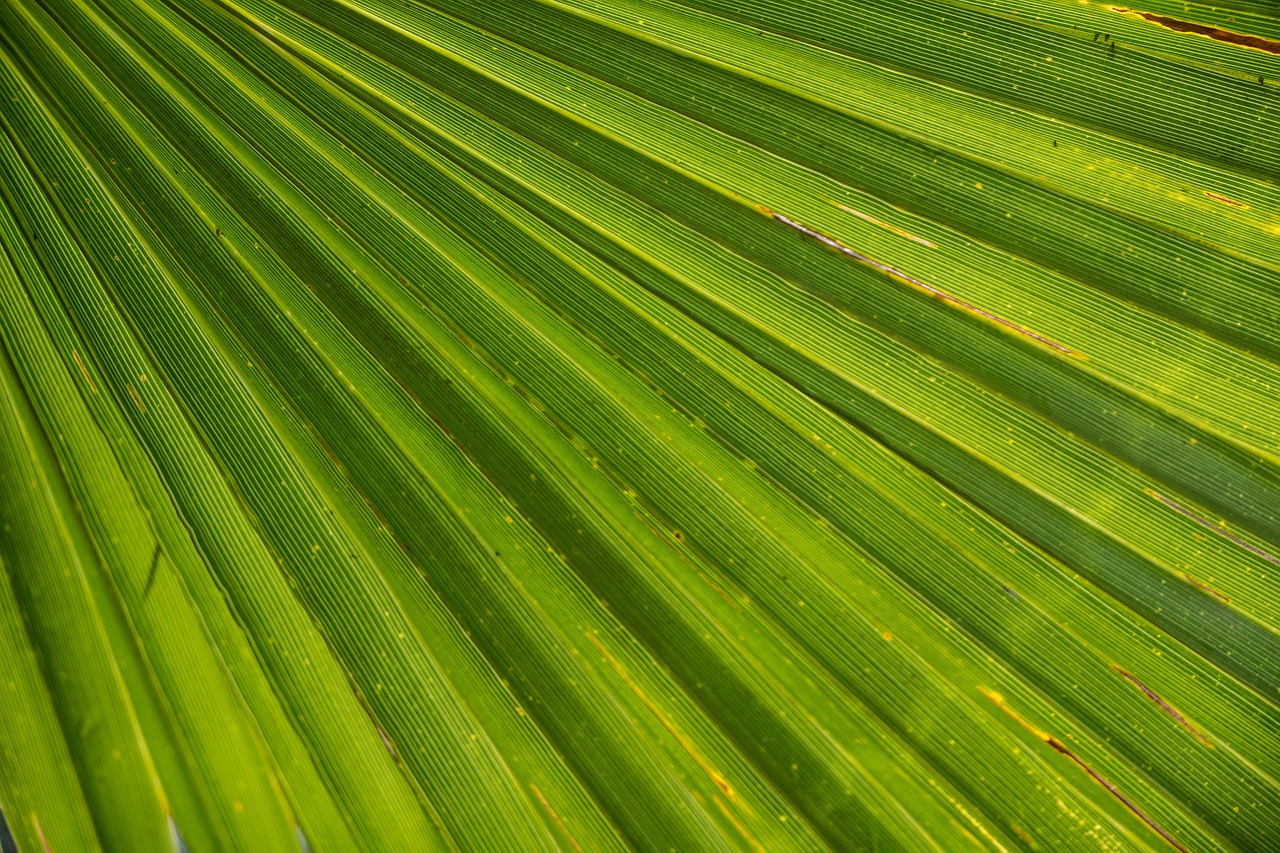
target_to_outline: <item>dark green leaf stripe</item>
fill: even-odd
[[[0,716],[0,811],[23,851],[106,850],[1265,850],[1280,844],[1280,21],[1268,5],[1147,3],[830,0],[505,0],[493,3],[263,0],[0,0]]]

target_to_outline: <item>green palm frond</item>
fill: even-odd
[[[1139,10],[1081,0],[683,0],[0,0],[0,809],[21,851],[798,850],[1271,850],[1280,845],[1280,11],[1266,0],[1217,6],[1149,0]]]

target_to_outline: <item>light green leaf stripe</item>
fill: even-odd
[[[0,0],[0,813],[22,851],[316,851],[1265,850],[1280,845],[1280,42],[1280,15],[1267,3],[932,0],[428,0]]]

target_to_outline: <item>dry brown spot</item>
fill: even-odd
[[[145,407],[138,393],[130,383],[126,383],[127,389],[135,405],[141,413],[145,414],[146,412]]]
[[[85,366],[82,362],[77,351],[73,350],[72,353],[73,358],[80,370],[84,379],[89,386],[92,392],[96,394],[97,392],[96,386]]]
[[[758,209],[772,218],[864,264],[916,287],[934,297],[986,319],[1034,340],[1041,344],[1073,357],[1083,358],[1083,355],[1021,326],[919,280],[893,267],[870,258],[819,232],[762,205],[757,205]]]
[[[1111,783],[1092,768],[1064,744],[1053,736],[1032,726],[1012,711],[998,694],[979,687],[982,693],[1013,719],[1055,751],[1071,760],[1155,832],[1181,853],[1190,852],[1140,809]]]
[[[1280,55],[1280,43],[1252,35],[1238,33],[1206,25],[1178,20],[1173,18],[1112,6],[1111,10],[1122,14],[1131,12],[1151,22],[1177,32],[1183,32],[1201,35],[1226,43]]]
[[[1213,748],[1212,743],[1199,731],[1194,727],[1174,708],[1135,676],[1116,665],[1112,663],[1111,668],[1120,675],[1135,686],[1169,715],[1182,727],[1193,735],[1206,746]]]
[[[580,846],[569,832],[561,820],[536,785],[530,782],[530,787],[544,808],[557,826],[569,841],[575,851],[582,851]]]
[[[1155,498],[1176,511],[1212,531],[1276,566],[1280,567],[1280,559],[1262,550],[1193,512],[1164,497],[1150,489],[1144,489],[1145,493]]]
[[[1247,209],[1248,205],[1209,191],[1205,191],[1204,194],[1211,199],[1233,206],[1240,208]]]

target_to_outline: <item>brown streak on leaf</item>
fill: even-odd
[[[530,783],[530,787],[539,801],[555,823],[568,840],[575,851],[581,851],[581,847],[569,832],[549,803],[535,784]]]
[[[1221,592],[1192,576],[1181,572],[1177,575],[1182,579],[1205,592],[1215,596],[1225,602],[1230,603],[1230,598]]]
[[[736,801],[736,795],[727,781],[713,768],[708,763],[675,726],[662,713],[631,679],[624,668],[590,632],[584,632],[587,638],[605,658],[625,684],[629,687],[675,739],[695,761],[730,801]]]
[[[1052,739],[1048,733],[1033,726],[1018,715],[1006,705],[1001,695],[993,691],[983,688],[978,689],[1002,711],[1013,719],[1021,726],[1030,732],[1040,740],[1047,742]]]
[[[762,853],[766,853],[765,848],[751,835],[743,824],[732,813],[728,807],[719,796],[715,796],[714,800],[717,806],[725,816],[733,825],[753,849]]]
[[[1191,853],[1156,823],[1113,785],[1056,738],[1046,732],[1035,728],[1012,711],[998,694],[983,688],[978,689],[1007,714],[1051,748],[1072,761],[1154,831],[1181,853]]]
[[[1123,794],[1112,784],[1089,766],[1058,740],[1050,738],[1047,742],[1050,747],[1071,760],[1087,773],[1132,812],[1173,847],[1181,853],[1189,853],[1189,851]]]
[[[97,394],[97,388],[85,366],[81,360],[77,351],[72,350],[72,355],[74,360],[82,373],[83,377],[93,393]]]
[[[1248,205],[1209,191],[1204,191],[1204,194],[1211,199],[1233,206],[1244,209],[1248,209]]]
[[[1132,13],[1146,20],[1174,31],[1202,35],[1218,41],[1280,55],[1280,43],[1252,35],[1237,33],[1215,27],[1158,15],[1112,6],[1111,10],[1120,13]]]
[[[1280,567],[1280,559],[1262,550],[1193,512],[1164,497],[1150,489],[1144,489],[1145,493],[1155,498],[1176,511],[1212,531],[1276,566]]]
[[[379,723],[370,716],[370,718],[374,725],[376,730],[389,754],[398,761],[399,757],[396,749],[389,736]]]
[[[32,811],[31,820],[35,831],[45,853],[52,853],[52,849],[45,836],[36,813]]]
[[[740,610],[739,605],[719,586],[715,583],[703,572],[699,570],[698,575],[707,583],[727,602],[736,610]]]
[[[1182,727],[1192,734],[1206,746],[1212,748],[1213,744],[1199,731],[1194,727],[1174,708],[1135,676],[1113,663],[1111,669],[1134,685],[1171,717]]]
[[[869,215],[840,203],[832,201],[830,203],[842,210],[905,238],[925,246],[936,249],[937,245],[932,242]]]
[[[762,205],[757,205],[758,209],[780,222],[864,264],[911,285],[934,297],[970,312],[1034,340],[1041,344],[1072,357],[1085,358],[1081,354],[1012,322],[906,274],[892,266],[882,263],[862,254],[823,234]]]
[[[146,410],[140,397],[134,388],[131,383],[126,383],[126,387],[133,402],[140,412],[141,413],[145,414]]]

